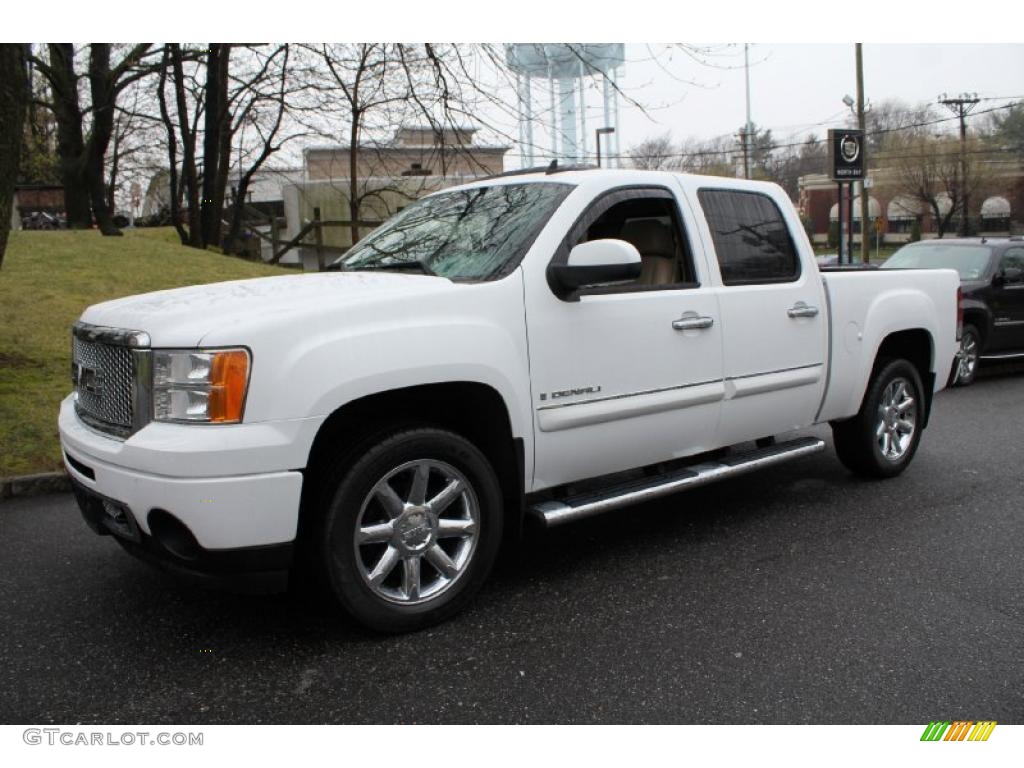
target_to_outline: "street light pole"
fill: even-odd
[[[603,127],[595,129],[595,140],[597,165],[600,169],[602,165],[601,158],[601,134],[612,134],[616,131],[614,127]]]
[[[856,61],[857,115],[859,131],[865,132],[865,114],[862,45],[862,43],[855,43]],[[863,179],[860,183],[861,254],[861,262],[866,265],[870,260],[870,249],[867,232],[869,211],[869,201]],[[866,152],[866,140],[863,140],[860,152]],[[868,159],[865,153],[864,160],[864,168],[866,173]]]

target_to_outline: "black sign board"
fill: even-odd
[[[863,131],[852,129],[829,129],[828,134],[830,157],[831,178],[835,181],[855,181],[864,179],[864,153],[863,146],[864,138]]]

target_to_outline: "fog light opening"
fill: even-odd
[[[152,509],[148,516],[149,527],[153,539],[169,553],[180,559],[187,560],[197,560],[203,550],[187,526],[167,511],[160,509]]]

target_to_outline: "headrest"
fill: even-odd
[[[675,258],[675,247],[671,229],[663,223],[655,219],[638,219],[627,222],[622,228],[619,237],[634,245],[643,257],[650,257]]]

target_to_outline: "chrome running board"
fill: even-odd
[[[995,353],[982,355],[978,356],[980,360],[987,361],[1012,360],[1024,358],[1024,352],[1018,353]]]
[[[684,467],[656,477],[633,480],[596,491],[583,493],[560,500],[547,500],[528,507],[528,513],[542,521],[547,528],[609,511],[649,501],[683,490],[708,484],[820,452],[826,447],[824,441],[817,438],[803,437],[761,449],[729,455],[717,460]]]

